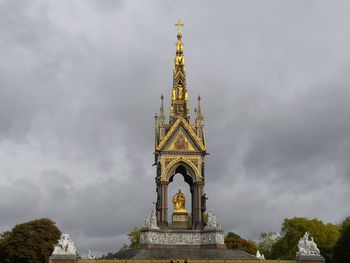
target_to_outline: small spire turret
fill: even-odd
[[[166,125],[165,124],[165,120],[166,118],[164,110],[164,102],[163,104],[164,97],[165,96],[161,95],[161,104],[159,118],[159,124],[162,126]]]
[[[196,110],[196,125],[200,126],[204,126],[203,120],[204,122],[204,117],[201,111],[201,103],[200,105],[201,98],[202,97],[198,96],[198,102]]]
[[[197,106],[195,110],[195,123],[196,133],[198,137],[202,139],[203,143],[204,141],[204,117],[201,110],[201,106],[200,102],[201,98],[202,97],[198,96],[198,102]]]

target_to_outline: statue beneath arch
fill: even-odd
[[[185,195],[181,192],[180,188],[177,193],[173,196],[172,200],[173,204],[173,209],[174,211],[172,215],[172,221],[170,227],[172,229],[189,229],[188,225],[189,221],[188,213],[185,206],[186,204],[186,200]]]

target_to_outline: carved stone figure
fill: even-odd
[[[160,196],[157,190],[157,200],[155,205],[156,211],[159,211],[160,209]]]
[[[178,86],[178,98],[179,100],[183,99],[183,87],[180,83]]]
[[[202,211],[205,212],[206,210],[206,202],[208,199],[205,193],[202,195]]]
[[[210,211],[208,213],[208,220],[206,228],[209,229],[220,229],[220,226],[215,215]]]
[[[95,259],[96,257],[92,254],[91,250],[88,250],[87,260],[88,259]]]
[[[69,234],[68,233],[64,233],[58,241],[57,245],[54,246],[54,250],[52,254],[53,255],[76,255],[76,249],[74,245],[74,243],[70,238]]]
[[[172,199],[173,204],[174,212],[187,212],[187,210],[185,208],[185,195],[179,190],[177,194],[176,193]]]
[[[173,88],[172,93],[172,100],[176,100],[176,90],[177,89]]]
[[[259,250],[257,250],[256,254],[256,258],[257,258],[261,260],[265,260],[264,254],[260,254]]]
[[[146,228],[153,229],[159,229],[158,224],[157,226],[157,222],[156,213],[152,210],[151,214],[145,218],[145,220],[144,224]]]
[[[311,236],[311,241],[309,238],[309,234],[310,233],[306,232],[303,237],[299,240],[298,245],[299,252],[297,253],[300,255],[320,255],[320,252],[318,248],[317,249],[317,245],[314,241],[312,237]]]

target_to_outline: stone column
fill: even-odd
[[[195,229],[194,219],[195,217],[194,209],[195,205],[195,201],[194,186],[192,185],[190,186],[191,198],[191,209],[192,225],[192,229]]]
[[[204,182],[195,182],[194,185],[193,190],[194,188],[193,195],[193,217],[192,221],[193,220],[192,224],[194,229],[204,229],[205,224],[203,220],[203,214],[201,201],[203,193]]]
[[[160,203],[159,220],[158,225],[161,229],[168,228],[169,224],[168,226],[168,182],[162,181],[159,183],[160,197]]]

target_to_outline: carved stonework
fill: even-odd
[[[309,234],[310,233],[306,232],[303,237],[299,240],[298,245],[298,255],[320,255],[320,252],[318,248],[316,243],[314,242],[313,238],[309,239]]]
[[[153,210],[150,215],[151,216],[146,217],[144,224],[145,228],[150,229],[159,229],[158,224],[157,226],[157,221],[156,214]]]
[[[175,159],[173,158],[165,158],[164,160],[164,164],[165,168],[169,166],[167,165],[171,164],[169,163]]]
[[[208,213],[208,220],[207,224],[206,229],[217,229],[215,230],[221,229],[221,228],[218,222],[217,223],[217,219],[215,215],[210,211]]]
[[[198,159],[190,159],[193,164],[197,167],[198,167]]]
[[[174,232],[168,231],[155,230],[153,231],[150,230],[146,231],[141,231],[141,239],[140,241],[142,245],[148,244],[167,245],[187,245],[191,246],[210,245],[224,245],[224,235],[223,231],[179,231]]]
[[[260,254],[259,250],[257,250],[256,254],[256,258],[261,260],[265,260],[265,258],[264,254]]]
[[[74,243],[70,238],[69,234],[68,233],[64,233],[58,241],[58,242],[54,247],[54,249],[52,255],[76,255],[76,249],[74,245]]]

